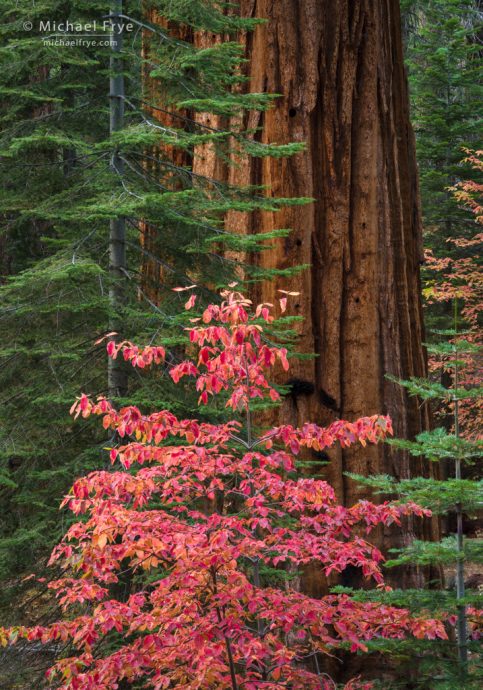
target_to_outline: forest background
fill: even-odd
[[[387,579],[409,593],[397,593],[401,603],[436,609],[453,597],[454,564],[465,551],[467,588],[476,592],[481,584],[476,488],[481,420],[479,340],[481,333],[481,201],[481,4],[470,0],[407,0],[403,2],[348,3],[242,2],[229,10],[211,2],[125,2],[122,11],[135,27],[116,56],[112,46],[58,47],[43,40],[39,20],[102,20],[108,9],[102,2],[7,2],[2,5],[1,91],[0,304],[0,480],[2,619],[7,624],[31,624],[56,618],[50,596],[24,578],[33,570],[43,576],[48,555],[69,524],[58,504],[76,477],[108,464],[105,448],[115,442],[93,423],[74,424],[67,411],[81,391],[148,409],[168,409],[180,416],[202,415],[208,421],[224,420],[222,408],[196,409],[196,398],[184,388],[180,396],[167,374],[130,370],[94,343],[112,330],[137,343],[164,343],[172,366],[183,358],[184,294],[172,289],[197,284],[199,305],[216,301],[218,289],[237,279],[256,301],[276,302],[278,288],[301,293],[292,306],[297,318],[282,317],[274,337],[284,338],[295,355],[289,379],[276,373],[283,406],[262,410],[263,423],[329,423],[378,413],[392,416],[397,436],[410,441],[436,427],[446,438],[420,437],[419,446],[379,445],[369,449],[333,449],[303,456],[302,472],[328,478],[344,505],[352,505],[373,490],[395,491],[391,477],[408,481],[402,494],[426,504],[443,518],[375,532],[374,542],[384,550],[407,547]],[[418,647],[419,665],[412,687],[454,687],[451,652],[434,642],[432,651]],[[300,576],[302,589],[317,596],[334,584],[356,589],[364,585],[358,570],[348,568],[336,583],[308,567]],[[414,648],[389,650],[401,667],[393,687],[403,687]],[[442,483],[453,477],[456,456],[463,459],[462,474],[441,499]],[[428,686],[435,654],[439,655],[441,677]],[[454,544],[459,513],[467,545]],[[45,665],[45,658],[36,654],[26,675]],[[5,656],[6,682],[20,687]],[[430,583],[435,593],[418,599],[415,592]],[[440,484],[410,485],[408,480],[419,476]],[[386,477],[356,482],[355,475]],[[466,591],[466,605],[476,603]]]

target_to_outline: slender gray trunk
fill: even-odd
[[[126,263],[126,226],[124,217],[120,217],[110,220],[109,249],[109,267],[110,281],[109,298],[111,314],[109,326],[111,331],[118,331],[122,329],[122,319],[121,314],[125,299]],[[123,129],[124,125],[124,83],[122,55],[122,31],[121,27],[123,6],[122,0],[111,0],[111,13],[112,29],[111,33],[110,84],[110,135]],[[110,399],[125,395],[127,391],[127,373],[120,358],[115,360],[108,358],[108,394]],[[123,172],[123,161],[115,150],[111,160],[111,166],[113,173],[116,177],[122,178]]]
[[[456,575],[456,589],[458,605],[457,610],[457,626],[458,648],[458,656],[462,673],[466,672],[468,658],[467,637],[467,623],[466,606],[460,603],[465,595],[464,572],[464,560],[463,551],[464,547],[463,536],[463,512],[461,503],[456,503],[457,532],[457,550]],[[456,392],[458,385],[458,365],[457,361],[458,353],[456,346],[454,351],[455,361],[454,387],[455,389],[454,402],[454,416],[455,436],[459,439],[459,405]],[[461,481],[461,460],[458,455],[455,460],[455,478]],[[456,325],[456,307],[455,305],[455,327]]]

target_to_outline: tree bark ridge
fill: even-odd
[[[429,410],[385,378],[386,373],[401,378],[426,375],[419,268],[422,257],[421,220],[414,139],[410,123],[408,92],[403,60],[399,7],[395,0],[280,0],[241,0],[241,14],[269,20],[245,39],[250,90],[282,94],[270,111],[255,118],[248,114],[245,124],[260,127],[258,135],[265,143],[306,141],[307,151],[285,160],[244,161],[232,173],[232,182],[267,185],[270,196],[313,196],[314,202],[304,207],[290,208],[278,213],[238,214],[227,221],[252,234],[278,227],[291,227],[294,231],[275,248],[249,258],[264,266],[281,268],[310,263],[311,269],[281,284],[268,283],[255,290],[255,299],[274,302],[277,288],[300,290],[300,297],[292,303],[292,310],[305,318],[300,330],[299,350],[317,355],[315,359],[295,361],[290,377],[313,383],[314,394],[287,397],[281,413],[281,421],[299,424],[309,420],[325,425],[340,417],[353,420],[362,415],[390,413],[398,436],[411,438],[429,426]],[[404,478],[428,469],[405,453],[382,446],[362,449],[330,450],[330,463],[324,472],[346,506],[366,497],[367,492],[343,474],[348,471],[364,474],[385,473]],[[396,540],[392,531],[380,536],[380,545],[395,546],[408,540],[416,527],[408,524]],[[436,530],[435,523],[423,530]]]

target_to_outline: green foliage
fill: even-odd
[[[482,25],[481,11],[475,0],[406,0],[402,7],[407,27],[406,59],[409,75],[412,115],[416,136],[423,210],[425,226],[436,233],[444,231],[447,237],[452,234],[461,235],[467,221],[447,188],[464,176],[461,162],[463,148],[481,148],[482,114],[483,93],[482,89],[479,35]]]
[[[337,586],[330,589],[333,593],[345,593],[358,601],[370,601],[380,603],[384,605],[408,608],[413,614],[424,610],[434,615],[439,615],[456,606],[457,602],[454,591],[446,589],[414,589],[410,588],[402,590],[398,589],[391,589],[355,590],[349,587]],[[479,604],[480,597],[478,593],[470,592],[465,597],[466,604],[475,606]]]
[[[451,564],[455,561],[455,552],[457,552],[457,546],[455,537],[451,536],[444,539],[440,542],[435,543],[415,540],[401,553],[400,557],[386,563],[387,567],[408,564],[415,564],[423,566],[434,564],[442,565]],[[465,542],[462,558],[467,562],[480,564],[483,563],[483,553],[482,540],[472,539]]]
[[[472,480],[459,479],[436,480],[431,478],[417,477],[409,479],[397,480],[393,477],[386,475],[380,475],[368,477],[347,473],[351,478],[379,493],[388,494],[397,494],[403,502],[411,500],[431,510],[436,514],[445,514],[449,511],[454,510],[455,504],[460,504],[465,511],[473,512],[481,508],[483,496],[483,483]]]
[[[422,273],[425,286],[423,293],[429,300],[426,310],[426,322],[430,328],[447,328],[452,320],[450,303],[432,298],[435,279],[433,259],[450,258],[457,261],[467,261],[478,253],[478,247],[470,248],[453,244],[451,240],[455,238],[472,238],[477,231],[472,216],[463,209],[450,188],[462,180],[481,182],[481,172],[473,170],[470,161],[463,161],[466,149],[483,149],[482,131],[483,103],[481,49],[481,33],[483,22],[481,3],[471,0],[405,0],[401,3],[406,42],[406,62],[409,80],[412,118],[416,139],[424,229],[425,246],[433,253]]]
[[[463,461],[467,463],[472,463],[483,454],[483,442],[478,440],[474,441],[470,441],[466,439],[450,433],[444,428],[439,427],[430,431],[423,432],[416,437],[416,441],[410,441],[398,439],[390,440],[389,443],[395,447],[407,450],[414,456],[424,456],[432,461],[436,461],[458,457]]]
[[[483,677],[483,670],[479,656],[480,642],[471,642],[469,646],[472,657],[471,666],[471,672],[466,679],[462,681],[458,668],[451,653],[451,643],[433,640],[431,642],[423,641],[414,642],[404,641],[399,641],[388,644],[381,642],[369,643],[368,648],[374,652],[385,652],[398,666],[399,672],[397,678],[391,681],[375,681],[374,690],[407,690],[407,688],[426,690],[480,690]]]
[[[456,633],[457,645],[451,642],[430,644],[406,642],[394,649],[386,649],[398,663],[399,674],[404,674],[404,666],[411,656],[419,658],[414,688],[477,688],[481,678],[481,668],[478,664],[476,642],[471,639],[471,617],[467,617],[467,606],[478,606],[478,593],[465,590],[465,569],[469,563],[480,565],[483,561],[483,544],[481,539],[465,538],[463,532],[463,518],[469,519],[477,517],[483,506],[483,482],[467,473],[463,476],[462,469],[471,468],[482,457],[483,441],[462,437],[459,432],[459,400],[477,401],[482,391],[475,385],[466,390],[453,385],[450,377],[448,387],[438,382],[417,378],[398,382],[412,395],[417,395],[424,401],[451,401],[454,421],[454,433],[440,427],[420,434],[414,440],[400,439],[388,441],[391,445],[416,457],[423,457],[434,463],[441,463],[440,479],[418,476],[400,479],[386,475],[365,477],[352,474],[348,476],[377,493],[392,496],[405,503],[413,502],[431,510],[433,515],[445,516],[449,525],[453,520],[456,530],[438,542],[415,540],[403,548],[392,550],[393,557],[384,564],[389,568],[409,566],[444,573],[450,591],[444,592],[432,589],[418,593],[403,591],[369,593],[361,592],[360,597],[383,603],[407,601],[413,611],[431,610],[434,615],[443,615],[447,620],[451,613],[457,621]],[[456,381],[462,353],[480,354],[477,346],[462,339],[455,340],[458,334],[455,328],[444,332],[452,340],[438,343],[431,348],[435,356],[444,360],[446,371],[453,371]],[[428,675],[432,664],[441,669],[438,678]],[[406,687],[402,682],[391,687]],[[383,651],[376,645],[375,651]]]
[[[155,8],[161,16],[168,20],[181,23],[198,30],[204,30],[219,34],[235,34],[240,30],[252,30],[258,24],[264,21],[256,18],[247,19],[237,16],[236,12],[227,13],[226,11],[236,9],[237,5],[233,2],[225,2],[221,0],[175,0],[148,0],[145,8]]]
[[[39,27],[40,20],[103,23],[108,6],[98,0],[5,0],[0,7],[0,92],[3,98],[0,107],[0,271],[0,516],[0,576],[4,580],[38,564],[65,529],[57,505],[73,478],[99,466],[107,438],[89,423],[75,430],[67,411],[81,390],[93,395],[106,393],[106,355],[93,341],[105,334],[111,317],[108,237],[110,219],[125,217],[127,224],[127,263],[124,308],[118,315],[123,337],[148,342],[160,332],[171,342],[170,364],[182,356],[179,336],[186,324],[176,318],[184,299],[171,288],[196,282],[207,287],[200,291],[202,299],[213,299],[212,288],[229,283],[243,271],[249,280],[276,277],[277,270],[253,268],[224,254],[226,249],[247,253],[261,251],[289,232],[283,228],[255,238],[235,234],[224,218],[228,211],[278,210],[282,205],[305,203],[304,199],[275,199],[264,188],[238,188],[197,173],[192,164],[197,147],[207,147],[228,164],[236,156],[287,156],[301,150],[302,144],[265,145],[233,119],[230,129],[225,124],[242,110],[269,109],[273,94],[244,94],[236,87],[243,83],[242,50],[235,40],[240,30],[251,30],[260,20],[240,18],[224,3],[207,0],[155,0],[145,3],[126,0],[123,10],[137,29],[125,38],[123,52],[126,87],[124,130],[109,135],[110,47],[80,43],[72,47],[49,45]],[[131,372],[129,400],[145,409],[168,408],[182,416],[196,406],[188,394],[175,393],[166,371],[155,375]],[[233,40],[215,41],[210,48],[197,48],[190,38],[195,28]],[[224,116],[225,127],[209,127],[194,116],[197,109]],[[169,22],[152,25],[140,12],[153,8]],[[124,170],[121,175],[111,167],[114,152],[123,159]],[[145,226],[152,232],[149,247],[140,240]],[[32,22],[32,31],[25,31],[24,22]],[[295,269],[287,269],[279,275],[291,275]],[[13,595],[4,588],[5,602]],[[141,49],[145,39],[149,54]]]
[[[468,389],[462,387],[449,389],[440,383],[421,378],[414,377],[407,381],[401,381],[400,384],[407,389],[410,395],[418,396],[423,400],[458,400],[477,399],[481,398],[483,391],[483,387],[472,387]],[[391,380],[395,380],[394,377],[387,377]]]

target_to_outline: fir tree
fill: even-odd
[[[125,34],[122,49],[113,59],[111,26],[105,32],[112,45],[79,43],[73,46],[51,44],[39,22],[51,21],[49,35],[57,33],[54,22],[104,23],[107,3],[89,0],[32,3],[27,0],[5,0],[0,10],[3,44],[0,50],[1,131],[0,214],[4,273],[1,288],[0,435],[2,540],[2,578],[21,571],[44,553],[58,537],[62,529],[57,510],[58,498],[79,472],[98,467],[106,437],[90,426],[75,430],[64,410],[80,388],[95,394],[107,393],[106,358],[92,343],[115,325],[122,336],[143,338],[143,334],[162,331],[171,343],[170,363],[178,358],[179,325],[174,317],[181,297],[170,288],[196,281],[205,286],[202,296],[209,297],[214,286],[232,281],[236,268],[223,256],[226,247],[245,246],[243,236],[236,236],[222,220],[227,210],[277,209],[283,204],[304,201],[273,199],[257,189],[238,189],[194,173],[190,163],[195,147],[208,144],[226,161],[233,146],[248,156],[287,156],[300,149],[300,145],[266,146],[242,129],[211,129],[195,115],[207,111],[233,116],[247,109],[267,109],[274,97],[264,94],[242,95],[233,88],[240,80],[241,50],[233,38],[239,31],[252,29],[256,22],[225,14],[223,6],[210,0],[145,2],[165,18],[169,30],[145,21],[138,2],[114,3],[113,7],[134,30]],[[163,253],[153,258],[163,267],[162,302],[156,305],[140,285],[139,268],[144,250],[139,238],[142,223],[154,229]],[[129,376],[130,398],[140,405],[153,404],[175,410],[190,408],[190,399],[180,399],[162,377],[153,377],[139,393],[139,375]],[[143,68],[161,85],[171,125],[166,126],[152,116],[153,110],[142,91],[141,76]],[[197,48],[192,41],[179,39],[201,29],[232,38],[209,49]],[[114,272],[108,255],[113,226],[123,221],[123,258]],[[110,92],[124,112],[109,129],[109,78],[124,80],[124,94]],[[255,252],[287,230],[280,230],[249,241],[249,249]],[[142,53],[142,32],[151,36],[149,62]],[[253,270],[249,277],[272,277],[276,272]],[[172,151],[183,152],[183,165],[174,164]]]
[[[409,76],[412,116],[416,136],[424,223],[427,232],[444,234],[440,241],[453,234],[463,237],[468,218],[462,213],[448,187],[455,184],[468,169],[461,161],[463,148],[477,148],[481,138],[482,101],[480,47],[478,40],[482,19],[479,3],[472,0],[404,0],[403,5],[406,28],[406,58]]]
[[[416,138],[423,219],[425,231],[425,245],[436,259],[471,257],[477,247],[463,249],[452,243],[452,239],[471,239],[474,234],[474,225],[450,189],[461,180],[472,177],[481,182],[481,171],[473,172],[467,158],[463,159],[463,149],[482,149],[483,93],[481,83],[481,31],[483,19],[481,4],[478,0],[403,0],[402,5],[406,39],[406,59],[410,86],[411,112]],[[426,320],[431,329],[451,329],[452,311],[446,304],[433,302],[427,311]],[[433,271],[423,271],[423,278],[433,282]]]
[[[394,648],[395,657],[405,658],[416,653],[419,659],[412,687],[447,689],[457,687],[466,689],[481,687],[482,670],[478,657],[478,640],[481,633],[481,611],[477,610],[479,598],[477,588],[466,587],[465,567],[469,564],[481,564],[483,560],[483,541],[479,538],[465,539],[463,521],[476,517],[482,506],[482,481],[463,468],[477,464],[483,450],[483,440],[461,438],[459,427],[459,407],[461,402],[481,398],[483,387],[472,386],[468,388],[459,383],[459,368],[465,364],[465,355],[474,355],[479,348],[455,328],[437,334],[447,340],[427,346],[431,353],[443,361],[445,369],[452,371],[452,385],[447,389],[435,380],[415,379],[400,382],[409,392],[424,401],[450,402],[455,424],[452,431],[442,427],[420,434],[414,441],[394,440],[389,442],[415,456],[423,456],[431,461],[444,464],[448,478],[439,480],[416,477],[399,481],[389,476],[364,477],[352,475],[354,479],[381,493],[396,494],[404,501],[414,501],[444,518],[449,526],[447,537],[438,543],[415,540],[406,548],[400,551],[386,565],[390,567],[411,564],[422,567],[438,566],[443,570],[446,587],[445,591],[429,590],[425,592],[397,591],[383,596],[383,600],[391,603],[409,601],[415,610],[430,609],[434,612],[446,610],[453,630],[452,642]],[[433,672],[437,663],[438,673]]]

